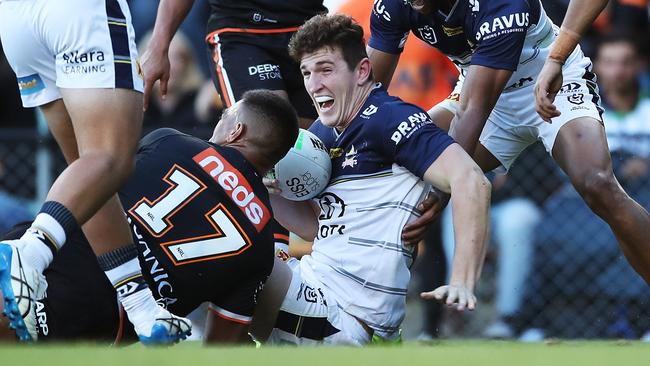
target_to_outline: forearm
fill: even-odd
[[[549,59],[558,61],[563,63],[575,48],[583,35],[584,35],[594,21],[607,4],[609,0],[571,0],[562,24],[560,33],[557,38],[553,46]]]
[[[160,47],[167,50],[174,35],[192,7],[194,0],[161,0],[158,8],[156,20],[153,31],[152,38],[155,41],[151,43],[151,47]]]
[[[455,246],[450,279],[450,284],[461,284],[473,289],[476,282],[479,278],[483,263],[488,239],[489,213],[489,205],[491,188],[489,182],[477,167],[467,175],[452,182],[452,205]]]
[[[272,194],[270,198],[275,218],[283,227],[301,237],[302,239],[310,241],[314,240],[318,227],[318,219],[315,211],[310,201],[290,201],[278,195]]]
[[[481,132],[489,114],[484,108],[469,108],[463,111],[459,111],[456,117],[452,120],[449,135],[472,157],[476,148]]]

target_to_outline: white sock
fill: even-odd
[[[43,233],[37,229],[31,228],[20,238],[18,250],[19,249],[22,260],[32,266],[41,273],[49,266],[53,259],[53,253],[46,243],[47,238],[43,239]]]

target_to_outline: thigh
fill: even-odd
[[[580,117],[565,123],[556,137],[552,152],[552,156],[558,164],[574,183],[579,177],[583,177],[592,172],[611,172],[612,168],[611,157],[608,148],[604,128],[601,122],[595,118],[585,117]]]
[[[211,72],[215,86],[219,92],[226,107],[233,105],[247,90],[258,89],[280,90],[286,91],[286,87],[281,73],[279,64],[273,53],[262,46],[265,42],[269,42],[266,35],[231,33],[215,33],[207,39],[212,56],[211,61]]]

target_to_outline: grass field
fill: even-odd
[[[190,366],[197,365],[239,365],[288,366],[293,365],[312,366],[375,365],[410,366],[423,365],[459,366],[463,365],[482,366],[527,366],[548,365],[595,366],[599,365],[616,366],[641,366],[650,365],[650,344],[635,342],[561,342],[530,344],[494,341],[446,341],[428,344],[408,343],[401,346],[369,347],[361,349],[332,347],[310,348],[283,347],[279,348],[203,348],[195,341],[164,349],[146,349],[139,345],[123,348],[110,348],[87,345],[37,345],[24,347],[0,345],[0,365],[22,366],[29,365],[103,366],[160,365]]]

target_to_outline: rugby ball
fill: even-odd
[[[304,129],[300,129],[299,134],[294,145],[289,151],[284,158],[279,161],[270,173],[271,177],[278,180],[281,191],[281,196],[292,201],[301,201],[313,198],[324,190],[329,181],[331,173],[331,163],[329,152],[321,140],[314,134]]]

